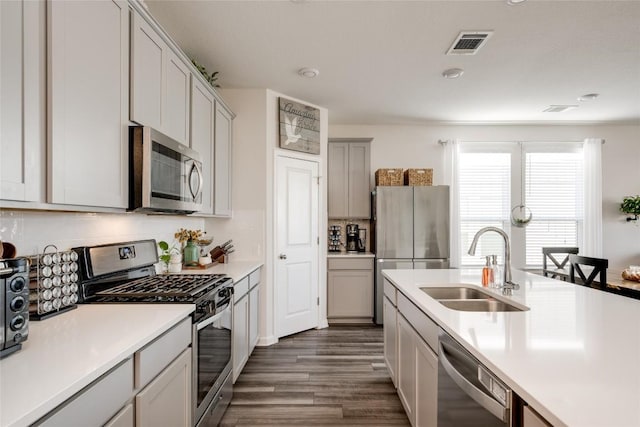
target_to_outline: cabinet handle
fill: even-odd
[[[287,259],[287,255],[285,254],[281,254],[280,253],[279,258],[284,260]]]

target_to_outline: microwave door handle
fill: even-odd
[[[497,418],[507,423],[507,412],[506,408],[492,398],[474,385],[459,372],[455,369],[447,357],[441,342],[440,341],[438,354],[440,362],[449,376],[466,394]]]
[[[191,179],[189,179],[189,189],[192,196],[195,201],[198,198],[202,192],[203,186],[204,181],[202,172],[196,161],[194,161],[191,169],[189,177],[191,177],[194,171],[198,174],[198,183],[197,188],[195,192],[191,184]]]

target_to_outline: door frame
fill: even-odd
[[[273,159],[273,185],[272,192],[274,199],[272,207],[273,215],[272,227],[273,231],[273,237],[271,245],[271,255],[270,264],[272,265],[273,293],[272,310],[273,314],[275,342],[279,340],[279,326],[277,321],[278,311],[278,300],[277,271],[276,267],[278,253],[277,230],[278,223],[277,214],[277,203],[275,199],[277,195],[277,164],[279,158],[289,158],[297,160],[315,162],[318,166],[319,181],[318,194],[318,227],[317,234],[319,239],[318,252],[318,281],[317,295],[319,299],[317,324],[315,328],[320,329],[328,327],[327,314],[327,294],[326,243],[327,214],[326,203],[326,180],[324,176],[326,168],[322,157],[313,156],[281,149],[275,149]]]

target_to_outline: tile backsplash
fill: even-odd
[[[342,252],[346,251],[346,224],[357,224],[360,229],[366,229],[366,241],[365,248],[367,252],[371,252],[370,247],[370,220],[341,220],[329,219],[328,226],[337,225],[341,227],[341,240]]]
[[[29,255],[41,253],[46,245],[53,244],[61,251],[74,247],[146,239],[164,240],[170,243],[174,241],[174,233],[180,228],[204,230],[204,220],[200,218],[168,215],[149,215],[132,213],[122,214],[54,212],[48,211],[0,210],[0,239],[13,243],[16,247],[19,255]]]

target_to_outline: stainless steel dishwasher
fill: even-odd
[[[514,410],[514,400],[518,398],[512,391],[466,350],[445,332],[441,329],[439,334],[438,391],[438,427],[478,427],[509,426],[514,427],[520,425],[520,421]]]

